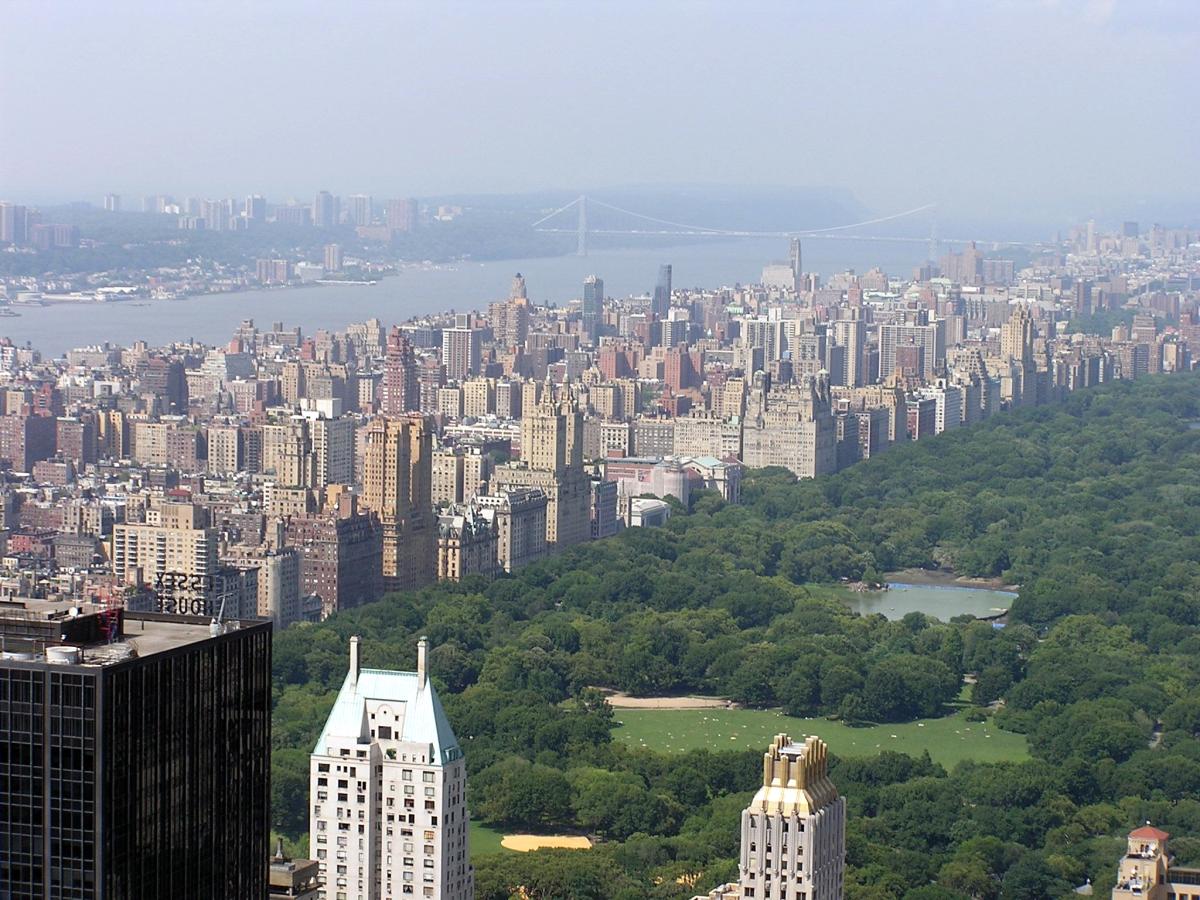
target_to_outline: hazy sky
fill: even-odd
[[[148,194],[310,196],[316,188],[378,195],[517,191],[637,183],[700,182],[844,186],[874,210],[890,211],[934,200],[956,209],[987,207],[1000,212],[1078,211],[1200,196],[1200,0],[1131,0],[1035,2],[675,2],[271,3],[0,0],[0,198],[50,200]]]

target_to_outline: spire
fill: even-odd
[[[360,658],[360,650],[361,638],[356,635],[350,638],[350,653],[349,676],[352,684],[356,684],[361,667]]]
[[[428,669],[427,664],[428,642],[427,637],[423,636],[418,640],[417,663],[417,671],[418,685],[419,689],[424,689],[428,682]]]

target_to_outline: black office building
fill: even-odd
[[[215,626],[208,618],[113,611],[61,602],[0,603],[0,900],[55,898],[69,900],[121,900],[137,898],[249,898],[267,895],[269,808],[271,623],[229,622]]]

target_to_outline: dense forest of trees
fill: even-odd
[[[829,478],[798,482],[781,470],[750,473],[740,508],[704,494],[663,529],[627,531],[617,538],[582,546],[496,582],[440,585],[340,614],[319,625],[294,627],[276,637],[273,793],[277,829],[301,842],[306,829],[308,754],[344,676],[348,637],[363,634],[365,665],[412,669],[417,635],[432,639],[431,667],[468,761],[472,815],[503,827],[583,830],[603,839],[593,851],[495,855],[477,861],[478,897],[505,900],[518,884],[538,898],[684,898],[734,874],[738,815],[759,779],[761,751],[663,755],[612,741],[612,714],[595,686],[644,693],[702,691],[805,715],[835,715],[852,722],[901,721],[940,713],[970,672],[979,713],[1028,736],[1032,759],[1022,763],[941,765],[893,753],[833,761],[833,778],[850,803],[848,898],[1057,898],[1090,877],[1101,891],[1112,881],[1123,832],[1148,819],[1181,837],[1171,843],[1182,858],[1200,862],[1200,421],[1200,377],[1191,374],[1116,383],[1072,395],[1065,404],[1006,413],[978,426],[906,446]],[[915,613],[898,622],[848,613],[832,581],[934,564],[1022,585],[1005,630],[966,618],[943,623]]]

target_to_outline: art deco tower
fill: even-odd
[[[403,590],[418,587],[433,581],[435,572],[436,530],[431,498],[432,444],[431,432],[422,416],[412,416],[404,419],[378,418],[371,423],[367,434],[363,476],[363,504],[379,516],[383,534],[383,577],[385,590]]]
[[[763,784],[742,815],[741,846],[738,882],[725,885],[698,900],[842,900],[844,889],[846,805],[827,775],[827,745],[814,735],[796,744],[785,734],[777,734],[763,757]]]

